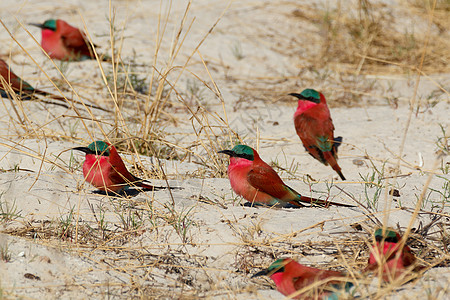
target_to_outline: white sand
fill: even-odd
[[[97,139],[105,139],[96,125],[86,120],[87,130],[68,109],[24,101],[25,125],[37,131],[28,131],[20,127],[8,99],[3,99],[0,126],[0,167],[7,170],[19,167],[21,171],[0,173],[0,200],[3,209],[21,216],[14,221],[0,223],[2,230],[11,234],[0,234],[0,247],[10,254],[10,262],[0,261],[0,294],[7,298],[80,299],[148,297],[157,298],[198,297],[244,299],[280,299],[280,293],[269,289],[268,281],[250,279],[250,275],[269,265],[274,257],[291,256],[305,264],[326,268],[345,268],[344,264],[335,247],[331,252],[316,250],[304,254],[296,249],[304,244],[346,239],[365,241],[370,235],[354,230],[349,224],[361,223],[366,231],[376,225],[367,221],[364,208],[330,208],[278,209],[241,207],[242,200],[233,193],[226,178],[211,178],[213,171],[197,163],[200,156],[211,166],[208,153],[223,149],[217,143],[212,150],[204,131],[199,139],[194,134],[190,113],[173,97],[179,108],[169,111],[179,123],[164,122],[162,130],[167,140],[181,147],[193,146],[191,162],[160,160],[171,185],[184,188],[173,192],[162,191],[142,193],[130,200],[109,199],[92,193],[94,188],[84,183],[81,170],[82,154],[66,150],[92,142],[88,130]],[[269,1],[235,1],[199,50],[225,101],[226,117],[219,98],[198,82],[211,125],[225,126],[214,117],[228,118],[229,126],[249,145],[258,149],[262,159],[292,172],[276,169],[289,185],[306,196],[325,197],[329,194],[330,200],[358,205],[339,189],[343,189],[366,206],[362,177],[384,167],[384,176],[392,176],[410,112],[408,104],[414,90],[415,76],[359,76],[354,80],[355,89],[372,81],[378,82],[370,95],[359,98],[365,107],[332,107],[335,135],[344,137],[344,143],[339,150],[339,163],[348,181],[338,181],[334,171],[312,159],[304,150],[295,132],[292,119],[297,102],[276,101],[290,92],[297,92],[308,87],[323,91],[333,106],[333,95],[340,90],[339,76],[332,72],[325,80],[311,80],[311,72],[304,69],[291,85],[283,85],[283,78],[297,76],[306,56],[316,48],[314,42],[321,34],[315,24],[297,24],[290,14],[295,4],[271,5]],[[421,99],[421,113],[411,118],[401,158],[400,178],[383,180],[385,185],[398,189],[401,196],[392,202],[388,226],[405,228],[409,224],[412,213],[430,171],[442,176],[434,176],[429,187],[440,191],[448,176],[433,167],[436,159],[436,141],[443,136],[439,124],[448,130],[450,110],[448,94],[426,99],[440,85],[448,88],[450,75],[442,74],[421,78],[417,94]],[[49,18],[63,18],[73,25],[83,27],[81,15],[94,42],[101,46],[99,52],[109,52],[108,4],[88,1],[25,2],[23,8],[13,0],[3,0],[0,4],[1,19],[19,42],[53,80],[61,77],[39,47],[17,23],[42,22]],[[137,62],[151,66],[153,59],[160,1],[115,1],[117,29],[125,25],[122,57],[131,58],[135,49]],[[195,21],[173,65],[183,65],[226,7],[225,1],[194,1],[186,22]],[[65,75],[83,97],[111,108],[112,104],[95,61],[68,64]],[[449,268],[434,268],[417,281],[389,294],[396,299],[408,299],[432,295],[435,300],[448,298]],[[13,53],[11,65],[14,71],[34,86],[58,93],[43,73],[9,36],[5,30],[0,30],[1,54]],[[171,41],[186,7],[185,1],[174,1],[156,66],[161,71],[167,60]],[[191,71],[212,87],[211,80],[196,52],[176,85],[177,91],[189,99],[188,85],[195,79]],[[272,76],[275,98],[264,101],[240,97],[241,91],[260,88]],[[128,99],[123,113],[130,131],[137,134],[137,126],[131,118],[139,115],[135,102]],[[424,203],[423,212],[443,206],[440,194],[432,192]],[[28,226],[47,226],[52,235],[44,237],[30,231],[24,238],[18,232]],[[78,235],[78,241],[62,238],[64,221],[69,218]],[[88,239],[98,235],[99,220],[103,218],[112,240]],[[375,211],[378,219],[382,222],[387,189],[382,189]],[[95,111],[106,133],[112,129],[113,116]],[[304,49],[281,51],[283,40],[291,41],[297,38]],[[119,234],[132,221],[141,222],[136,231]],[[428,214],[420,214],[413,227],[431,222]],[[399,99],[398,109],[387,105],[387,97]],[[39,41],[40,33],[36,27],[24,26]],[[147,169],[157,160],[140,156]],[[244,57],[238,60],[232,48],[239,46]],[[122,155],[130,163],[138,161],[137,155]],[[178,78],[179,70],[168,74],[171,82]],[[25,278],[26,272],[38,276],[40,280]],[[154,185],[166,185],[165,180],[153,179]],[[218,141],[226,145],[228,138],[220,135]],[[297,26],[304,26],[304,35],[299,36]],[[307,175],[318,181],[308,186]],[[448,220],[448,201],[442,211]],[[371,187],[367,190],[371,198],[377,188]],[[175,216],[171,226],[167,218],[172,212]],[[443,157],[443,165],[449,162],[449,157]],[[104,68],[110,70],[110,65],[103,63]],[[87,225],[96,230],[89,233]],[[432,100],[438,104],[426,106]],[[192,110],[198,109],[192,100]]]

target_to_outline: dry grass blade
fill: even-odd
[[[0,39],[9,50],[9,61],[29,83],[49,93],[36,95],[36,101],[24,101],[7,87],[9,98],[3,98],[0,139],[0,260],[5,261],[0,272],[0,298],[80,297],[192,299],[213,298],[281,298],[270,278],[250,279],[250,275],[270,265],[277,258],[290,257],[308,266],[345,272],[355,288],[339,297],[380,299],[398,297],[445,299],[450,262],[449,161],[448,97],[449,45],[448,0],[390,2],[371,0],[297,2],[288,0],[240,2],[182,1],[118,1],[98,2],[82,0],[78,3],[52,6],[52,13],[83,29],[96,59],[71,63],[51,60],[24,24],[31,10],[40,19],[51,8],[39,2],[25,4],[22,9],[8,7],[14,0],[3,0],[0,9],[6,12],[0,21],[4,29]],[[237,144],[253,145],[287,184],[305,196],[333,201],[350,200],[358,207],[301,208],[243,207],[245,200],[232,191],[227,175],[228,158],[216,154]],[[286,94],[309,88],[321,90],[329,100],[336,134],[344,137],[338,159],[348,180],[343,182],[303,150],[292,123],[296,102]],[[102,139],[115,145],[129,172],[157,187],[182,187],[178,189],[142,191],[125,179],[126,189],[117,193],[100,193],[85,180],[82,170],[85,156],[70,151],[79,144],[85,146]],[[376,227],[393,227],[403,235],[401,246],[409,246],[422,270],[408,269],[391,283],[379,279],[379,272],[365,273]],[[327,281],[317,281],[296,293],[310,293],[313,297]],[[101,60],[105,52],[112,56],[110,62]],[[0,76],[1,86],[9,82]],[[53,106],[54,101],[66,106]]]

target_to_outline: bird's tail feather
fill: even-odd
[[[334,141],[333,145],[333,149],[334,147],[336,154],[337,152],[338,147],[342,144],[343,139],[342,136],[337,136],[339,137],[335,137],[333,141]]]
[[[300,200],[297,200],[298,205],[305,206],[302,204],[298,202],[309,203],[314,206],[314,205],[324,207],[328,207],[334,205],[334,206],[347,207],[356,207],[352,205],[339,203],[330,201],[322,200],[314,198],[302,196],[300,196]]]
[[[329,151],[327,152],[323,152],[324,159],[328,162],[331,167],[333,168],[342,180],[346,180],[341,170],[341,169],[332,153]]]
[[[144,180],[138,179],[140,181],[136,182],[135,181],[135,185],[145,190],[154,190],[171,189],[171,190],[178,189],[183,189],[180,187],[162,186],[154,186],[147,183]]]
[[[38,89],[34,89],[34,93],[44,96],[46,96],[54,100],[65,102],[64,106],[68,107],[69,109],[68,105],[71,101],[75,104],[84,105],[88,107],[101,110],[107,112],[112,112],[109,110],[95,105],[89,104],[87,104],[73,99],[60,96],[47,92]],[[48,102],[47,103],[54,104],[56,103]]]

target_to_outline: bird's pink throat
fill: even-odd
[[[252,165],[253,161],[248,160],[243,158],[235,157],[230,157],[230,166],[243,166],[241,167]]]
[[[85,162],[90,165],[94,164],[95,163],[103,163],[101,162],[107,159],[107,158],[102,156],[91,154],[87,154],[85,158]]]
[[[295,114],[296,115],[301,114],[306,111],[318,105],[319,104],[310,101],[300,100],[299,99],[298,104],[297,110]]]
[[[273,280],[277,287],[279,287],[281,285],[283,278],[283,274],[282,272],[278,272],[273,274],[269,277]]]
[[[42,38],[43,40],[48,39],[54,34],[54,31],[53,31],[49,29],[42,29]]]

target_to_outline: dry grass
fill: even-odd
[[[321,51],[316,55],[311,55],[314,64],[320,67],[331,66],[335,69],[345,73],[376,74],[408,73],[418,68],[423,49],[422,45],[427,44],[427,55],[422,67],[422,71],[428,74],[449,72],[449,55],[447,50],[450,45],[447,32],[440,30],[443,20],[442,16],[448,8],[438,6],[434,11],[431,6],[424,5],[425,1],[421,1],[423,6],[413,6],[408,1],[404,7],[392,6],[365,0],[360,0],[356,10],[344,5],[322,11],[318,9],[303,9],[294,11],[293,16],[320,24],[322,33],[321,40]],[[420,23],[426,23],[431,13],[436,14],[437,18],[433,15],[434,24],[440,24],[438,29],[433,28],[429,37],[426,30]],[[413,19],[417,25],[407,26]],[[427,4],[432,5],[433,0]]]
[[[449,251],[450,239],[447,207],[449,189],[448,184],[436,192],[442,194],[443,207],[429,212],[422,210],[421,204],[429,187],[425,185],[415,211],[411,210],[411,225],[419,214],[429,215],[431,221],[417,228],[407,227],[404,242],[412,248],[425,270],[418,275],[411,272],[402,281],[382,286],[375,292],[368,290],[369,280],[362,278],[360,271],[366,264],[374,228],[384,223],[369,205],[361,204],[363,222],[352,225],[360,231],[350,234],[344,232],[330,241],[314,241],[309,238],[322,229],[323,223],[314,224],[312,233],[297,233],[287,236],[274,236],[262,232],[260,224],[245,226],[232,219],[222,220],[239,238],[232,253],[234,260],[231,266],[219,268],[210,267],[210,258],[196,254],[192,249],[211,246],[194,244],[192,236],[199,232],[202,224],[195,216],[196,206],[187,209],[178,205],[172,195],[171,203],[160,203],[151,195],[145,195],[145,202],[107,197],[102,204],[89,203],[91,213],[81,217],[75,206],[51,220],[23,218],[14,206],[5,206],[0,196],[2,232],[14,236],[22,237],[49,246],[57,245],[69,253],[74,253],[93,262],[98,269],[113,270],[128,275],[131,281],[107,286],[113,295],[121,297],[198,299],[214,296],[233,297],[242,292],[254,293],[257,288],[274,285],[264,279],[246,282],[248,286],[221,285],[211,273],[242,280],[280,256],[309,257],[325,254],[330,262],[319,267],[348,271],[357,283],[357,291],[363,297],[382,298],[408,280],[417,280],[425,271],[437,266],[450,266]],[[18,99],[11,99],[14,109],[8,120],[16,135],[5,138],[1,145],[29,157],[38,158],[42,163],[35,175],[38,181],[45,162],[70,175],[79,169],[80,161],[65,162],[46,155],[47,147],[42,153],[23,146],[22,141],[32,139],[47,141],[69,141],[73,146],[101,139],[110,141],[124,154],[128,154],[126,161],[134,174],[161,180],[178,179],[180,174],[165,174],[163,160],[176,160],[182,163],[194,163],[199,167],[188,178],[226,178],[226,161],[216,155],[217,151],[245,142],[229,123],[223,97],[199,49],[222,17],[210,28],[182,64],[177,63],[179,53],[191,28],[190,7],[189,2],[169,45],[164,45],[171,10],[159,16],[153,67],[141,66],[134,57],[128,61],[120,56],[124,34],[116,26],[113,11],[110,16],[112,63],[106,66],[98,62],[101,80],[81,89],[84,95],[96,95],[98,90],[105,92],[107,97],[83,97],[78,94],[79,86],[74,87],[60,66],[54,65],[60,72],[60,78],[52,78],[34,61],[51,84],[64,96],[64,91],[69,91],[77,101],[106,107],[112,111],[99,113],[89,106],[78,107],[66,96],[66,103],[72,110],[49,119],[45,124],[59,124],[59,129],[35,125]],[[327,10],[316,7],[293,8],[287,18],[320,25],[319,32],[315,40],[321,51],[307,53],[308,61],[302,61],[302,86],[310,85],[319,80],[323,86],[330,83],[337,88],[333,95],[334,105],[355,106],[359,96],[373,94],[376,83],[369,80],[361,81],[359,74],[403,74],[419,70],[427,74],[448,72],[449,48],[448,29],[448,2],[439,0],[435,9],[418,1],[409,1],[406,10],[425,21],[432,10],[432,22],[439,30],[432,30],[428,44],[424,32],[400,32],[392,26],[396,21],[395,14],[385,13],[390,8],[364,0],[359,0],[359,9],[352,13],[343,7]],[[258,104],[258,100],[277,102],[280,95],[300,88],[299,75],[285,78],[241,78],[235,86],[242,97],[235,103],[234,110],[243,110]],[[200,194],[192,197],[204,200],[216,210],[225,210],[231,201],[211,200]],[[361,184],[382,190],[395,186],[394,182],[384,181],[376,182],[373,178]],[[189,70],[189,65],[194,59],[203,65],[206,76],[200,77]],[[439,145],[443,154],[435,161],[441,162],[444,154],[448,156],[448,136],[444,131]],[[299,47],[294,40],[276,51],[291,53]],[[190,124],[191,132],[167,130],[180,124]],[[142,155],[155,157],[155,165],[150,168],[141,159]],[[80,191],[73,192],[82,198],[90,198],[79,181]],[[160,51],[164,49],[172,49],[166,61]],[[448,176],[448,166],[442,166],[439,175]],[[211,102],[221,109],[210,109]],[[5,297],[15,296],[4,290]],[[6,171],[18,172],[20,167]],[[206,93],[210,101],[203,101]],[[114,223],[107,216],[116,218]],[[394,172],[394,181],[399,174]]]
[[[371,103],[379,105],[379,99],[385,99],[387,93],[378,94],[379,87],[375,81],[368,79],[361,81],[359,75],[376,75],[380,76],[411,75],[420,70],[428,75],[449,72],[450,49],[450,40],[449,31],[444,29],[449,27],[447,1],[437,1],[436,7],[433,11],[433,1],[405,1],[400,5],[394,4],[388,5],[374,1],[359,0],[355,1],[340,1],[327,4],[299,4],[289,1],[264,5],[267,11],[275,9],[276,5],[285,4],[289,9],[289,13],[285,13],[289,23],[289,30],[284,27],[278,28],[275,24],[270,33],[262,30],[259,37],[262,41],[266,34],[277,41],[269,46],[274,51],[291,58],[298,68],[298,73],[278,76],[229,78],[239,81],[236,89],[242,96],[242,102],[255,99],[270,102],[292,102],[291,98],[286,96],[289,92],[298,91],[313,86],[324,92],[331,106],[345,106],[352,107],[366,105]],[[422,64],[421,57],[426,43],[426,55]],[[432,19],[432,25],[428,33],[427,22]]]

